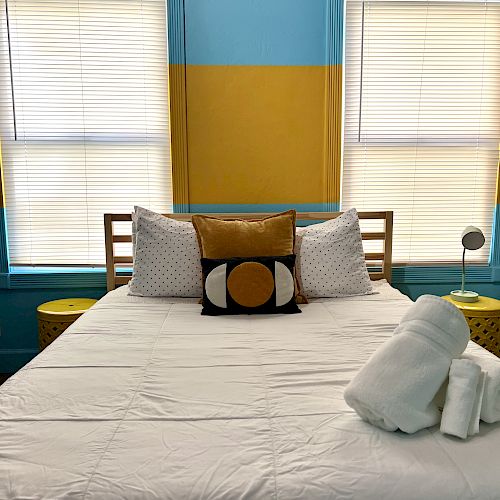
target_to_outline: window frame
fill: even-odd
[[[363,145],[376,148],[377,147],[405,148],[418,146],[431,149],[436,148],[460,146],[476,147],[481,144],[500,151],[500,142],[490,139],[480,139],[455,136],[451,139],[443,140],[437,135],[423,136],[419,135],[417,139],[395,140],[390,135],[382,139],[363,136],[361,131],[362,123],[358,118],[358,132],[356,140],[353,133],[350,137],[343,136],[343,151],[346,144]],[[496,183],[496,203],[493,210],[491,226],[491,237],[488,260],[484,263],[477,263],[467,267],[467,275],[476,276],[474,282],[500,282],[500,155],[499,158]],[[434,270],[450,270],[453,266],[457,266],[458,259],[448,261],[423,261],[416,263],[399,262],[392,267],[406,268],[411,271],[405,274],[396,272],[396,280],[402,280],[399,282],[431,282],[424,276]],[[358,112],[361,118],[363,102],[363,65],[364,59],[363,48],[365,13],[365,3],[378,0],[346,0],[346,4],[353,2],[361,4],[361,34],[359,91],[360,95]],[[440,276],[439,272],[432,275],[439,282],[459,281],[458,277],[452,280],[445,273]],[[490,0],[479,1],[469,0],[444,0],[452,6],[454,2],[465,3],[477,3],[481,5]],[[343,122],[345,131],[346,76],[347,72],[344,67],[344,91]],[[344,37],[346,36],[347,28],[348,5],[346,5],[344,17]],[[347,49],[347,43],[344,43],[344,66],[345,68],[345,53]],[[426,3],[425,0],[413,0],[417,2]],[[343,170],[344,164],[342,161],[342,179],[344,174]],[[340,205],[342,208],[342,189]],[[395,0],[396,4],[404,0]],[[388,2],[392,0],[381,0]]]
[[[167,19],[170,104],[170,118],[172,173],[174,212],[189,212],[188,180],[187,169],[187,154],[186,93],[185,71],[186,63],[185,34],[185,0],[168,0]],[[31,289],[42,288],[46,289],[73,288],[106,288],[106,277],[105,268],[53,266],[49,268],[16,269],[10,265],[8,253],[8,231],[5,214],[6,210],[3,191],[3,172],[1,160],[1,143],[0,146],[0,289]]]
[[[105,263],[99,264],[59,264],[13,265],[9,255],[9,232],[7,220],[7,212],[4,173],[2,161],[1,136],[0,138],[0,288],[24,288],[95,287],[105,286]],[[168,73],[169,100],[174,93],[178,93],[179,83],[169,72],[173,64],[185,66],[184,28],[184,0],[165,0],[165,12],[169,74]],[[123,134],[109,135],[100,134],[93,137],[83,133],[69,137],[62,136],[46,137],[41,136],[31,138],[19,136],[16,124],[16,106],[13,92],[12,103],[12,112],[14,121],[12,132],[12,141],[16,143],[39,144],[83,145],[91,143],[117,145],[126,142],[130,145],[151,145],[155,140],[155,136],[146,138],[140,135],[136,136]],[[7,30],[9,41],[9,64],[11,68],[10,77],[12,86],[12,62],[10,50],[10,34]],[[4,0],[7,19],[7,29],[9,28],[8,11],[8,0]],[[174,170],[172,164],[172,184],[174,184]],[[172,125],[170,121],[170,133],[174,134]],[[174,156],[171,143],[170,157]]]

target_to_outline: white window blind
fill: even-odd
[[[363,209],[391,209],[395,212],[394,261],[400,263],[451,262],[461,259],[460,233],[467,224],[477,225],[484,231],[487,241],[483,249],[468,253],[467,260],[485,264],[488,260],[498,167],[498,148],[500,136],[500,3],[489,1],[478,2],[448,1],[411,1],[347,0],[346,21],[344,159],[342,190],[342,206]]]
[[[91,265],[104,263],[103,212],[130,212],[136,203],[159,211],[172,211],[172,197],[169,141],[168,69],[165,0],[7,0],[1,0],[2,12],[0,98],[0,118],[10,260],[13,265]]]

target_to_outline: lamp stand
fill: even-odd
[[[479,294],[473,291],[469,291],[465,290],[465,247],[463,251],[462,264],[462,275],[461,290],[455,290],[450,292],[451,297],[456,301],[463,302],[469,302],[467,303],[475,302],[479,300]]]

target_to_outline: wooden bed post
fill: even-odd
[[[107,290],[110,291],[115,289],[115,277],[114,254],[113,231],[113,214],[105,214],[104,217],[105,241],[106,261],[106,274]]]
[[[393,229],[393,211],[386,211],[385,228],[384,251],[383,272],[388,283],[391,283],[392,275],[392,251]]]

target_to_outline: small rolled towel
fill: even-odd
[[[359,414],[362,419],[386,430],[393,431],[400,429],[407,433],[413,433],[421,429],[437,424],[442,416],[433,398],[447,377],[452,359],[459,356],[464,350],[469,338],[469,328],[462,313],[452,304],[436,296],[422,295],[407,312],[397,329],[397,333],[380,346],[349,384],[344,393],[345,402]]]
[[[481,408],[481,420],[490,423],[494,423],[500,420],[500,359],[485,349],[481,356],[467,352],[461,358],[468,359],[479,365],[480,369],[485,372],[484,390]]]
[[[465,359],[453,359],[449,372],[449,381],[446,393],[446,397],[443,410],[440,429],[442,433],[452,435],[464,439],[467,437],[476,398],[476,392],[481,372],[480,367],[472,361]]]
[[[478,384],[476,390],[476,395],[473,408],[468,430],[468,435],[471,436],[479,433],[479,427],[480,415],[483,397],[484,392],[485,378],[485,372],[481,371],[479,378]]]

